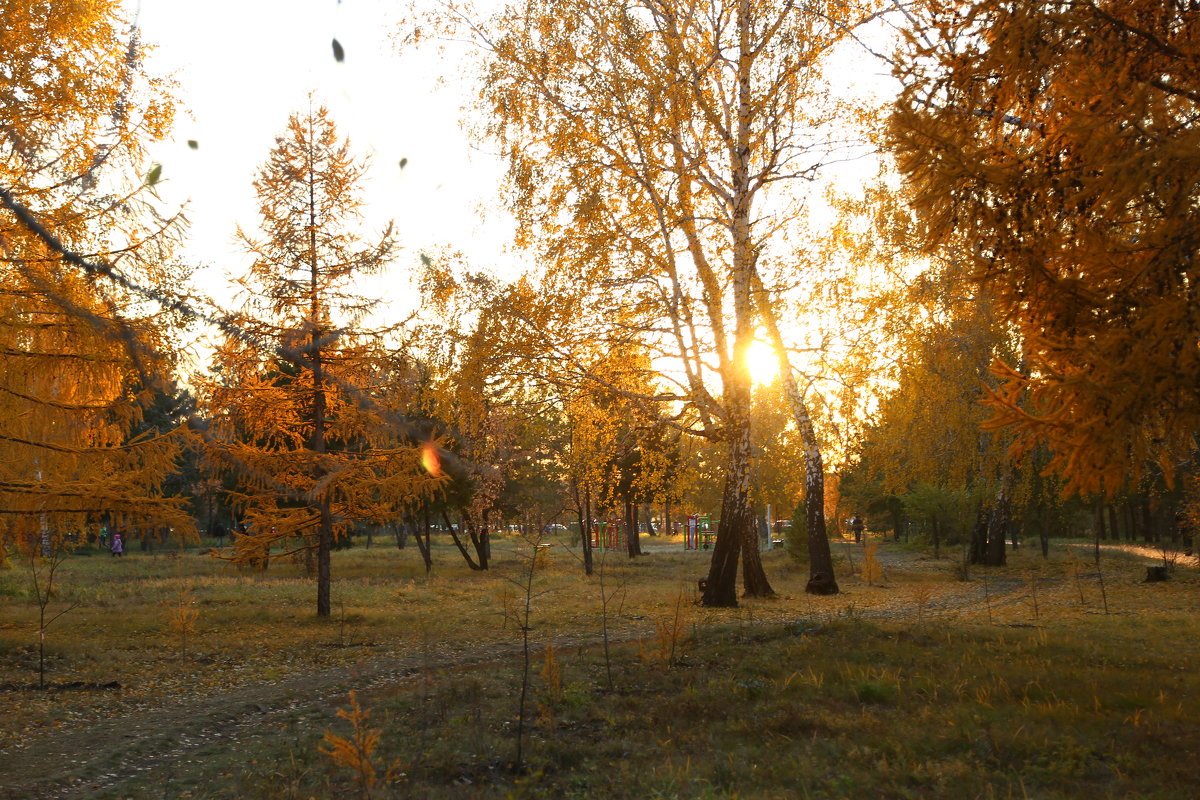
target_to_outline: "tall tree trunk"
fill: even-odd
[[[626,502],[626,542],[628,554],[630,558],[643,554],[640,545],[638,503],[632,499]]]
[[[321,332],[321,309],[316,237],[317,222],[316,218],[315,179],[311,150],[312,135],[310,127],[309,194],[309,248],[308,255],[310,286],[310,344],[308,356],[312,364],[313,394],[311,449],[316,454],[313,470],[314,487],[320,485],[326,475],[322,457],[326,451],[325,432],[326,424]],[[321,491],[317,498],[319,521],[317,555],[317,616],[326,617],[331,614],[331,553],[333,540],[332,519],[327,491]]]
[[[780,332],[776,315],[768,293],[756,273],[754,277],[759,317],[766,328],[776,353],[783,386],[805,454],[805,511],[810,574],[805,591],[812,594],[829,595],[838,593],[839,589],[834,572],[824,510],[824,475],[823,458],[808,408],[796,383],[784,341]]]
[[[1144,538],[1147,543],[1158,543],[1159,537],[1151,507],[1150,499],[1146,496],[1142,496],[1139,503],[1144,531]]]
[[[583,553],[583,575],[591,575],[595,568],[592,559],[592,489],[584,486],[583,497],[580,497],[580,482],[575,481],[575,508],[580,518],[580,547]]]
[[[735,505],[731,498],[732,486],[735,479],[731,474],[731,470],[727,470],[726,479],[722,502],[722,516],[718,523],[718,531],[708,574],[701,599],[702,604],[709,607],[734,607],[738,605],[736,590],[737,568],[743,541],[742,537],[736,533]]]
[[[737,104],[739,122],[727,141],[731,168],[730,214],[732,242],[732,284],[734,327],[733,359],[721,364],[726,413],[725,426],[729,452],[720,523],[708,583],[701,601],[708,606],[736,606],[735,587],[739,550],[743,566],[743,585],[747,596],[770,596],[774,594],[759,558],[754,516],[750,495],[750,421],[751,383],[748,358],[756,327],[753,293],[757,252],[751,230],[753,194],[750,181],[752,150],[751,120],[755,110],[753,106],[752,68],[754,56],[750,43],[752,20],[749,7],[742,2],[735,13],[739,39]]]
[[[1012,485],[1015,479],[1015,469],[1009,468],[1004,471],[988,523],[986,552],[984,563],[988,566],[1003,566],[1006,562],[1006,535],[1010,520],[1011,501],[1010,496]]]
[[[971,535],[969,550],[969,564],[986,564],[989,522],[990,514],[981,499],[977,511],[977,519]]]

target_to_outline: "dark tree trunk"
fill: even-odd
[[[709,607],[734,607],[738,605],[736,590],[737,569],[743,540],[736,528],[738,522],[735,518],[735,505],[731,498],[731,484],[735,478],[727,474],[722,503],[722,516],[718,523],[718,530],[708,575],[703,588],[701,603]]]
[[[1142,496],[1139,503],[1144,531],[1144,536],[1147,543],[1153,543],[1157,544],[1160,538],[1155,523],[1150,501],[1148,497]]]
[[[442,515],[444,523],[447,527],[454,543],[471,570],[478,571],[485,569],[475,561],[462,543],[460,538],[454,527],[451,523],[445,511],[443,511]]]
[[[583,504],[579,505],[580,513],[580,532],[585,574],[589,576],[593,574],[594,565],[590,531],[592,526],[591,509],[590,486],[584,490]],[[576,486],[577,505],[579,498],[578,483]]]
[[[317,562],[317,616],[329,616],[331,612],[331,568],[332,532],[332,519],[327,500],[323,497],[318,503],[319,511],[319,520]]]
[[[423,515],[424,538],[422,539],[421,531],[417,531],[414,537],[423,561],[427,575],[431,572],[432,566],[430,538],[431,532],[430,514],[426,507]]]
[[[490,562],[491,552],[490,527],[490,512],[486,508],[482,513],[481,527],[479,530],[479,537],[477,543],[477,549],[480,555],[480,562],[484,569],[488,568]]]
[[[640,546],[638,506],[637,501],[626,501],[626,542],[628,555],[630,559],[643,554]]]
[[[977,514],[977,519],[971,535],[969,554],[969,563],[974,564],[984,564],[986,560],[988,538],[989,514],[981,501]]]

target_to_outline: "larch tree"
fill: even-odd
[[[467,31],[483,51],[480,134],[500,144],[508,164],[508,199],[522,226],[522,239],[537,250],[553,282],[589,281],[595,308],[616,307],[614,339],[633,328],[678,363],[678,387],[658,399],[688,409],[676,422],[690,433],[721,442],[727,451],[720,527],[702,602],[711,606],[736,606],[738,567],[748,596],[773,594],[758,554],[751,485],[750,382],[747,354],[759,324],[767,328],[779,354],[797,428],[804,436],[809,498],[823,498],[824,465],[808,407],[792,373],[770,283],[762,279],[788,257],[780,243],[784,231],[804,218],[796,184],[818,172],[829,150],[824,125],[834,114],[821,77],[820,62],[870,14],[862,3],[805,3],[727,0],[705,4],[660,0],[615,4],[590,0],[540,0],[507,6],[485,22],[461,3],[444,3],[442,18]],[[810,592],[836,593],[821,502],[808,504],[812,554]]]
[[[187,436],[183,426],[138,435],[145,408],[170,381],[173,314],[157,312],[135,288],[155,285],[159,301],[169,297],[183,275],[171,253],[179,221],[160,215],[145,174],[146,145],[165,136],[174,116],[169,87],[147,76],[141,66],[142,45],[116,0],[65,5],[0,0],[0,265],[0,555],[15,540],[48,554],[68,536],[103,521],[120,528],[192,530],[181,500],[164,498],[161,484],[172,469]]]
[[[326,108],[293,114],[254,183],[259,203],[261,239],[240,233],[255,262],[242,282],[249,304],[238,322],[243,334],[228,337],[216,353],[214,372],[203,388],[203,399],[213,426],[209,458],[235,478],[234,504],[252,525],[248,535],[236,537],[235,560],[264,564],[274,546],[284,544],[286,552],[315,556],[318,616],[330,615],[331,553],[336,534],[358,520],[386,521],[440,482],[440,471],[428,461],[435,448],[411,441],[410,427],[394,425],[396,411],[372,396],[372,382],[392,372],[381,343],[382,331],[366,330],[364,319],[377,302],[355,294],[355,281],[379,272],[387,263],[395,245],[390,226],[377,239],[365,244],[359,234],[360,184],[366,166],[351,156],[348,142],[340,139]]]
[[[1200,429],[1200,127],[1200,4],[1193,0],[1090,0],[931,2],[907,4],[913,26],[896,73],[905,85],[891,121],[890,144],[922,221],[922,239],[931,247],[953,247],[970,260],[973,273],[1021,335],[1020,359],[995,365],[1002,384],[992,399],[996,423],[1015,427],[1021,452],[1045,442],[1054,450],[1050,466],[1068,478],[1068,491],[1113,493],[1152,462],[1170,476]]]

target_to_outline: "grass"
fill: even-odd
[[[246,572],[204,556],[77,557],[68,562],[63,600],[73,591],[86,605],[63,618],[49,640],[54,679],[121,680],[122,692],[1,693],[0,747],[37,743],[48,729],[78,727],[180,696],[200,696],[331,667],[347,670],[384,653],[409,654],[419,666],[401,679],[356,693],[379,735],[378,766],[399,765],[386,796],[447,797],[1039,797],[1178,797],[1200,782],[1200,673],[1200,580],[1183,567],[1165,584],[1142,584],[1145,562],[1132,555],[1106,555],[1103,563],[1110,613],[1104,613],[1092,562],[1058,546],[1047,563],[1031,548],[1011,554],[1009,567],[988,572],[989,590],[951,577],[955,553],[940,561],[911,555],[889,565],[887,542],[879,550],[887,576],[870,587],[840,558],[843,594],[823,599],[802,594],[807,574],[779,552],[763,553],[780,598],[716,612],[689,604],[708,559],[678,548],[633,562],[612,553],[605,559],[606,586],[621,588],[609,611],[617,637],[630,640],[613,650],[614,689],[607,691],[597,581],[586,581],[561,540],[539,576],[533,619],[535,647],[555,641],[555,667],[530,679],[538,714],[525,748],[526,770],[511,770],[520,670],[510,582],[522,566],[515,539],[497,541],[495,574],[471,573],[445,544],[437,551],[434,577],[425,578],[417,553],[378,545],[335,553],[334,618],[313,617],[313,585],[295,565],[273,564],[266,574]],[[320,751],[325,731],[349,737],[347,721],[335,714],[350,702],[341,696],[278,713],[184,754],[176,763],[88,795],[96,798],[358,797],[362,783]],[[33,612],[19,569],[0,574],[0,682],[28,680]],[[200,611],[184,658],[168,616],[183,583]]]

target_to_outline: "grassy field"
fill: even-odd
[[[313,614],[315,589],[299,565],[275,562],[266,572],[248,571],[196,552],[75,555],[64,564],[51,612],[80,602],[48,630],[48,676],[52,681],[117,682],[121,688],[23,689],[36,678],[37,634],[27,563],[0,573],[0,733],[0,797],[190,798],[429,797],[947,797],[1191,797],[1200,781],[1200,581],[1193,566],[1180,566],[1167,583],[1144,583],[1146,558],[1107,550],[1099,572],[1085,547],[1056,546],[1048,562],[1031,548],[1012,553],[1008,568],[974,571],[964,582],[955,557],[935,561],[919,550],[884,542],[872,560],[855,545],[836,545],[843,594],[818,599],[802,593],[807,570],[779,551],[763,554],[779,597],[724,611],[696,607],[695,581],[706,573],[707,555],[648,538],[655,552],[636,562],[609,554],[600,574],[586,580],[566,541],[557,540],[534,568],[526,676],[521,618],[530,563],[526,544],[514,537],[497,541],[494,570],[471,573],[450,545],[435,543],[434,575],[426,577],[414,546],[402,552],[384,542],[335,553],[334,617],[319,621]],[[336,757],[335,741],[369,743]],[[518,714],[522,686],[528,687],[523,725]],[[180,620],[193,620],[185,648]],[[356,688],[357,722],[347,712]]]

